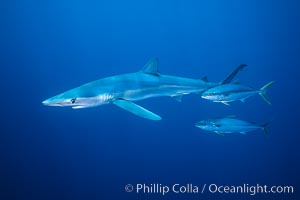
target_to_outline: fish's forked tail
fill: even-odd
[[[274,84],[275,81],[272,81],[266,84],[259,90],[259,94],[267,104],[271,105],[271,102],[266,95],[267,89],[273,84]]]
[[[269,121],[261,125],[261,127],[263,130],[265,134],[265,135],[269,135],[269,131],[268,128],[269,124],[273,121]]]

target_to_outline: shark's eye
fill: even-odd
[[[72,104],[74,104],[76,100],[76,98],[73,98],[70,100]]]

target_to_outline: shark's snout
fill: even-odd
[[[49,104],[49,101],[48,100],[44,100],[43,102],[42,100],[42,104],[47,105]]]
[[[53,102],[53,101],[49,99],[45,99],[47,100],[42,101],[42,104],[46,106],[62,106],[61,103],[57,102]]]

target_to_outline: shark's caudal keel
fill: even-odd
[[[209,82],[205,79],[202,80],[198,79],[191,79],[160,74],[157,69],[158,65],[158,59],[152,59],[145,65],[141,71],[134,73],[114,76],[101,79],[88,83],[50,98],[42,102],[44,105],[51,106],[71,107],[75,109],[93,107],[106,104],[113,104],[138,116],[152,120],[160,120],[161,117],[146,109],[132,102],[153,97],[165,96],[169,96],[179,101],[181,101],[182,96],[193,93],[199,94],[208,89],[219,85],[229,83],[241,69],[245,67],[245,65],[241,65],[228,76],[225,80],[220,83]]]

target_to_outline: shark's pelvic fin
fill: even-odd
[[[154,58],[147,62],[143,68],[142,68],[141,72],[148,74],[155,75],[155,76],[159,76],[158,67],[158,58]]]
[[[161,117],[150,111],[130,101],[125,100],[121,99],[113,101],[113,104],[134,114],[141,117],[152,120],[161,120]]]
[[[182,99],[183,95],[175,95],[170,97],[172,97],[172,98],[179,102],[182,102]]]

